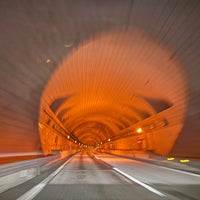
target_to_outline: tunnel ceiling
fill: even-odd
[[[46,87],[41,100],[41,115],[43,110],[47,105],[56,117],[58,118],[68,132],[76,136],[81,143],[91,145],[95,145],[121,134],[119,133],[135,124],[171,107],[179,105],[175,88],[183,88],[185,82],[180,63],[170,60],[170,51],[163,46],[158,44],[153,38],[145,36],[143,32],[133,30],[126,31],[114,30],[104,33],[102,33],[91,39],[87,40],[72,51],[70,55],[59,64],[57,69],[52,76]],[[186,99],[183,91],[181,98]]]
[[[49,130],[44,132],[44,139],[39,133],[41,124],[48,124],[53,132],[53,123],[60,122],[67,134],[72,132],[87,143],[93,144],[128,130],[130,126],[138,126],[143,122],[154,123],[155,116],[167,118],[169,126],[180,123],[180,127],[173,131],[169,131],[165,138],[173,138],[173,143],[180,132],[174,151],[183,155],[190,154],[199,157],[199,139],[200,81],[199,77],[200,71],[199,65],[200,61],[199,49],[200,43],[200,2],[196,0],[165,0],[161,1],[153,0],[111,0],[107,1],[93,0],[78,0],[74,1],[68,0],[20,1],[8,0],[0,2],[0,97],[0,149],[1,153],[16,152],[31,152],[40,153],[44,148],[44,143],[48,146],[47,152],[51,151],[56,136],[50,137]],[[89,139],[87,139],[89,127],[92,127]],[[58,142],[65,144],[59,137]],[[81,124],[88,124],[84,129]],[[171,115],[164,115],[167,111]]]

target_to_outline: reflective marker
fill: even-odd
[[[170,157],[166,159],[170,161],[175,159],[174,158],[174,157]]]
[[[188,163],[190,161],[187,159],[182,159],[184,160],[180,160],[180,162],[184,163]]]

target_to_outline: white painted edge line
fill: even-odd
[[[154,164],[143,162],[145,161],[137,161],[140,162],[145,163],[145,164],[154,166],[155,167],[161,168],[176,172],[185,174],[197,177],[200,177],[200,175],[198,174],[197,174],[190,172],[185,171],[178,169],[176,169],[164,166]]]
[[[166,196],[166,195],[162,193],[150,186],[144,183],[129,175],[122,171],[117,168],[113,167],[114,170],[126,177],[132,181],[142,186],[148,190],[158,195],[163,197]]]
[[[191,172],[183,171],[179,169],[175,169],[168,167],[157,165],[149,163],[147,163],[143,161],[138,161],[137,159],[137,162],[141,162],[147,164],[147,165],[151,165],[155,167],[166,169],[172,171],[181,173],[193,176],[198,177],[200,177],[200,175],[198,174],[193,173]],[[95,156],[97,159],[101,159],[99,158]],[[129,158],[125,158],[123,159],[127,159]]]
[[[200,175],[198,174],[193,173],[184,171],[178,169],[174,169],[162,166],[157,166],[157,167],[165,169],[172,171],[173,171],[185,174],[193,176],[200,177]]]
[[[63,169],[65,165],[69,163],[72,158],[72,157],[68,160],[55,171],[52,173],[45,179],[40,183],[39,184],[35,186],[31,189],[15,200],[32,200],[48,183],[49,182]]]
[[[112,169],[116,171],[130,180],[136,183],[150,191],[162,197],[166,196],[166,195],[157,190],[150,186],[144,183],[129,175],[115,167],[112,166]],[[95,156],[94,156],[96,159],[101,160],[99,157]]]
[[[96,156],[93,156],[97,159],[100,160],[100,158]]]

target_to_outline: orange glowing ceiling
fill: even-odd
[[[184,101],[185,89],[179,90],[179,88],[184,88],[185,81],[183,73],[178,62],[170,58],[172,53],[162,45],[147,36],[143,33],[135,31],[114,31],[116,32],[104,33],[87,41],[72,51],[70,55],[60,64],[48,83],[41,99],[41,110],[49,107],[55,115],[62,123],[67,131],[73,132],[80,141],[90,145],[94,145],[118,134],[124,129],[172,106],[180,104],[180,101]]]

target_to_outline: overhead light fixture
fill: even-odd
[[[63,45],[68,48],[71,47],[72,47],[73,43],[71,43]]]
[[[48,58],[46,61],[47,64],[51,62],[50,58],[49,60]]]
[[[43,124],[39,123],[38,122],[38,125],[41,129],[45,126]]]
[[[109,137],[108,141],[110,142],[111,140]]]
[[[137,133],[141,133],[142,132],[142,128],[138,128],[136,131]]]

